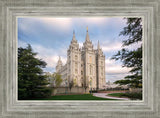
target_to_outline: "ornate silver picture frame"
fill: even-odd
[[[23,118],[21,117],[28,118],[44,117],[51,118],[74,118],[85,117],[87,118],[92,117],[99,118],[103,117],[116,118],[156,118],[160,117],[160,101],[159,97],[160,89],[160,79],[159,81],[160,73],[159,74],[160,66],[160,57],[159,48],[160,40],[159,42],[160,34],[159,36],[160,27],[159,20],[160,16],[159,11],[160,0],[114,0],[116,1],[108,0],[42,0],[0,0],[1,16],[1,25],[0,29],[1,33],[0,46],[0,118]],[[141,16],[143,19],[143,24],[144,28],[143,33],[143,100],[141,101],[74,101],[18,101],[17,98],[17,44],[17,24],[16,19],[20,16],[85,16]]]

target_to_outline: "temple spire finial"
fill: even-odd
[[[88,33],[88,25],[86,28],[86,29]]]
[[[75,30],[73,30],[73,36],[72,41],[76,42],[74,41],[76,41],[75,34]]]
[[[98,39],[98,44],[97,48],[100,49],[100,46],[99,41]]]

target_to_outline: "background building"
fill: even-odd
[[[113,90],[111,89],[115,90],[114,89],[116,90],[123,89],[121,90],[125,89],[129,89],[129,86],[127,85],[122,85],[116,84],[113,82],[108,81],[107,83],[106,81],[106,84],[104,88],[104,89],[109,90]]]

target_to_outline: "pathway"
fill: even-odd
[[[108,95],[107,93],[93,93],[93,96],[104,98],[114,99],[123,100],[131,100],[128,98],[122,98],[109,96]]]

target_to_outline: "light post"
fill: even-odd
[[[55,87],[55,74],[54,72],[52,76],[51,74],[52,81],[51,84],[52,82],[52,87]]]
[[[65,83],[66,87],[65,92],[66,95],[67,93],[67,80],[66,78]]]
[[[92,95],[92,79],[90,80],[91,92],[90,92]]]

